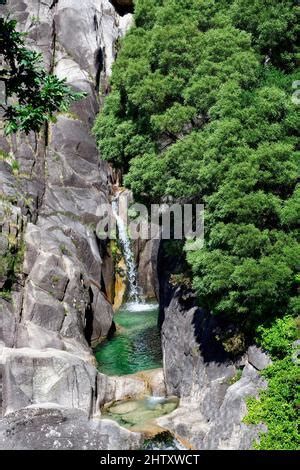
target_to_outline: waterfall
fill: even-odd
[[[138,304],[143,302],[137,280],[137,271],[135,263],[134,256],[131,246],[131,243],[127,233],[126,226],[122,218],[118,212],[118,200],[116,197],[112,202],[112,211],[116,221],[118,229],[119,237],[126,266],[129,285],[129,300],[133,301],[134,303]]]

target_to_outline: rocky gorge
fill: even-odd
[[[100,158],[91,130],[95,117],[109,91],[110,70],[117,54],[119,40],[132,23],[132,3],[127,1],[89,0],[80,3],[75,0],[12,0],[2,9],[17,18],[20,28],[28,33],[28,45],[43,53],[46,68],[60,77],[65,77],[74,88],[87,93],[87,97],[72,106],[70,112],[62,113],[38,135],[32,134],[0,138],[0,252],[3,262],[0,272],[0,286],[5,295],[0,296],[0,378],[1,388],[0,449],[140,449],[145,438],[144,430],[128,430],[102,412],[104,406],[127,399],[138,399],[146,395],[178,397],[179,407],[156,420],[156,426],[163,431],[167,431],[189,449],[249,449],[262,427],[244,425],[243,419],[247,412],[246,397],[256,395],[267,384],[258,373],[271,362],[266,354],[252,344],[243,356],[233,360],[214,339],[220,325],[209,315],[197,307],[192,294],[180,288],[171,289],[162,273],[159,242],[139,242],[134,246],[139,282],[146,297],[159,299],[163,363],[163,368],[124,376],[106,375],[98,370],[92,349],[113,333],[116,274],[110,244],[97,239],[96,228],[102,205],[109,202],[117,181],[114,170]]]

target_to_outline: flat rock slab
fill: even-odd
[[[140,448],[142,439],[140,434],[131,432],[122,428],[115,422],[108,420],[95,419],[89,420],[87,414],[80,410],[60,408],[53,408],[49,403],[49,407],[41,408],[26,408],[10,414],[0,421],[0,450],[72,450],[122,450],[127,449],[132,450]]]

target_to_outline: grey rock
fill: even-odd
[[[269,356],[260,348],[255,345],[253,345],[248,348],[247,355],[248,353],[248,359],[249,363],[253,365],[257,370],[261,370],[265,368],[272,363],[272,362]]]
[[[50,292],[56,299],[61,300],[64,298],[64,295],[68,281],[68,277],[64,271],[64,268],[61,257],[50,253],[41,252],[37,258],[33,268],[30,273],[29,279],[37,286],[41,289],[45,291]]]
[[[93,294],[93,301],[92,305],[93,313],[93,330],[92,334],[91,339],[92,344],[95,345],[101,341],[108,333],[112,324],[113,315],[113,311],[111,306],[109,302],[104,297],[102,292],[98,289],[93,286],[92,288]]]
[[[29,274],[34,265],[38,255],[41,242],[41,232],[33,223],[28,223],[26,231],[24,235],[24,240],[26,244],[26,249],[24,259],[23,268],[23,272],[27,275]]]
[[[0,235],[0,256],[6,254],[8,247],[8,240],[6,236],[2,235]]]
[[[165,312],[164,322],[162,328],[162,335],[164,363],[164,370],[168,393],[180,396],[180,407],[169,415],[159,419],[158,423],[173,433],[184,442],[196,449],[250,449],[253,442],[264,428],[260,426],[248,426],[242,422],[247,412],[246,399],[250,396],[258,396],[258,391],[266,387],[266,383],[261,377],[256,369],[247,361],[246,357],[234,361],[227,355],[215,338],[215,332],[218,327],[217,320],[192,305],[192,299],[177,290]],[[244,365],[241,379],[231,384],[240,365]]]
[[[85,336],[85,319],[81,313],[75,308],[69,306],[68,304],[64,303],[65,316],[62,327],[60,331],[61,336],[66,340],[68,338],[76,340],[79,343],[88,348],[88,345]]]
[[[59,331],[62,325],[65,315],[62,303],[56,299],[53,291],[48,292],[38,287],[29,281],[26,286],[24,293],[23,314],[23,320],[29,320],[44,328],[55,331]]]
[[[102,405],[115,401],[123,400],[127,398],[135,398],[146,394],[148,390],[147,385],[145,381],[135,375],[121,376],[123,377],[113,376],[107,376],[104,374],[98,373],[97,378],[97,388],[98,392],[97,399],[97,409],[98,411]]]
[[[110,420],[92,419],[88,419],[88,416],[83,410],[54,407],[52,403],[44,407],[31,407],[19,410],[6,416],[4,419],[0,420],[0,450],[102,450],[132,450],[140,448],[142,439],[140,434],[131,432],[121,427],[116,423]]]
[[[3,409],[4,415],[33,404],[41,405],[50,402],[64,407],[81,409],[90,415],[94,406],[96,377],[96,370],[92,365],[73,354],[55,349],[48,349],[44,351],[39,351],[29,348],[11,349],[2,347],[0,359],[3,370]]]
[[[138,282],[142,289],[143,293],[146,298],[158,298],[158,277],[157,268],[158,252],[159,248],[160,240],[155,239],[145,240],[138,239],[135,243],[135,255],[137,263],[138,269]]]
[[[13,311],[13,305],[8,302],[0,298],[0,340],[8,347],[13,347],[15,339],[16,321],[15,315]]]
[[[136,374],[136,375],[140,377],[145,381],[148,386],[149,391],[152,396],[160,397],[164,397],[167,396],[165,380],[164,376],[163,369],[158,368],[158,369],[149,370],[145,371],[142,371]]]
[[[230,380],[235,374],[235,368],[232,362],[214,338],[213,332],[215,325],[215,319],[211,316],[206,314],[196,307],[186,307],[180,300],[180,294],[176,294],[172,300],[169,306],[165,311],[165,317],[162,329],[162,336],[164,368],[168,394],[173,395],[177,395],[183,398],[193,395],[195,398],[203,396],[203,390],[212,382],[223,380],[225,382]]]
[[[57,122],[50,125],[47,137],[43,135],[13,136],[10,140],[0,137],[0,147],[18,161],[21,167],[18,179],[13,175],[9,162],[1,161],[1,189],[7,198],[15,198],[11,205],[14,213],[13,228],[16,219],[21,220],[21,212],[25,214],[28,223],[26,230],[18,224],[18,233],[23,232],[26,247],[23,271],[27,277],[19,310],[22,314],[16,344],[36,348],[54,347],[58,349],[76,348],[76,341],[79,352],[86,348],[91,339],[98,341],[107,334],[111,325],[113,313],[110,302],[85,280],[90,279],[100,286],[103,264],[94,232],[99,217],[101,205],[108,201],[110,172],[108,164],[100,164],[96,145],[90,131],[100,103],[96,88],[101,86],[105,88],[115,53],[114,44],[127,26],[121,20],[108,0],[87,0],[83,5],[73,0],[62,0],[58,2],[25,0],[8,5],[10,12],[18,21],[20,29],[26,31],[29,45],[43,53],[46,69],[55,64],[55,73],[79,90],[87,91],[89,96],[79,102],[67,113],[60,113],[57,117]],[[94,329],[86,339],[87,315],[92,315]],[[36,327],[43,334],[41,339],[35,340],[32,333]],[[101,65],[100,83],[96,83]],[[101,50],[103,63],[98,63]],[[37,21],[32,20],[32,16],[39,16]]]
[[[61,337],[58,333],[42,327],[35,324],[29,321],[25,321],[18,324],[17,328],[16,339],[16,348],[24,348],[28,347],[32,349],[43,350],[50,348],[54,348],[62,350],[66,349],[63,341]]]
[[[112,260],[102,257],[95,232],[102,205],[107,203],[112,182],[112,174],[108,163],[100,162],[95,142],[90,130],[102,100],[97,91],[106,92],[117,40],[131,24],[131,15],[121,18],[108,0],[60,0],[56,3],[51,0],[13,0],[2,9],[17,19],[20,30],[27,32],[28,45],[43,54],[45,68],[54,72],[76,89],[88,92],[89,96],[73,105],[69,112],[57,114],[57,122],[49,125],[46,132],[14,135],[9,139],[0,134],[0,148],[17,160],[20,166],[19,176],[14,175],[9,161],[0,161],[0,189],[1,253],[8,249],[6,234],[11,234],[19,241],[24,239],[25,253],[23,268],[12,293],[13,303],[1,302],[0,321],[0,374],[3,379],[3,412],[6,416],[0,422],[0,448],[23,449],[85,448],[90,449],[131,449],[140,446],[140,435],[121,429],[115,422],[87,419],[100,411],[96,408],[97,372],[89,343],[100,341],[108,332],[112,324],[113,312],[111,304],[101,291],[102,281],[112,269]],[[116,379],[114,386],[114,396],[118,397],[145,384],[137,381]],[[32,16],[38,16],[38,21],[33,21]],[[7,281],[3,275],[2,285]]]
[[[266,387],[266,383],[259,375],[251,365],[247,365],[246,370],[241,379],[229,387],[221,404],[217,418],[206,435],[203,442],[203,447],[210,449],[248,449],[252,447],[252,443],[258,436],[259,431],[261,431],[261,427],[250,426],[246,426],[242,421],[247,413],[246,399],[251,396],[258,396],[258,391]]]

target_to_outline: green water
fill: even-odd
[[[115,314],[114,319],[117,326],[120,327],[112,339],[107,340],[95,349],[95,355],[98,363],[98,367],[100,371],[108,375],[122,375],[131,374],[143,370],[158,368],[162,366],[162,358],[160,334],[157,324],[158,312],[158,308],[156,304],[151,304],[147,303],[142,306],[136,306],[133,304],[126,304]]]
[[[149,426],[153,425],[153,420],[171,412],[178,406],[178,398],[174,397],[162,398],[164,397],[145,397],[138,400],[128,400],[120,401],[115,403],[102,413],[102,417],[112,419],[117,422],[122,426],[129,429],[134,428],[137,426]]]
[[[115,420],[122,426],[131,429],[138,429],[142,430],[155,425],[154,420],[159,417],[170,413],[177,408],[179,399],[175,397],[152,397],[148,396],[141,399],[134,399],[121,401],[117,402],[110,406],[102,412],[102,417]]]

